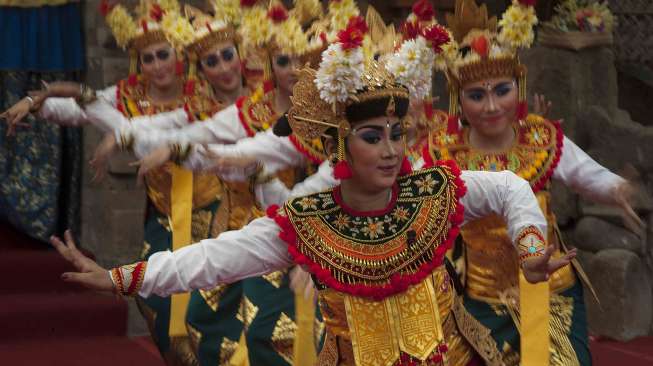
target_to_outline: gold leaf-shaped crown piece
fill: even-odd
[[[487,6],[483,3],[480,7],[476,5],[475,0],[456,0],[455,9],[455,14],[447,13],[446,17],[447,24],[456,42],[461,43],[469,32],[473,30],[486,30],[493,33],[497,32],[497,18],[494,16],[488,18]]]
[[[298,80],[293,88],[292,105],[287,115],[289,123],[294,133],[306,141],[310,141],[323,135],[326,130],[332,127],[337,128],[339,127],[338,119],[333,110],[331,105],[320,98],[320,94],[315,83],[316,71],[309,68],[304,68],[299,71]]]
[[[386,25],[380,14],[376,10],[373,6],[369,5],[366,13],[365,20],[368,26],[368,32],[370,40],[373,46],[373,53],[380,55],[388,55],[394,51],[397,41],[397,35],[393,24]]]
[[[366,66],[365,72],[362,76],[365,85],[363,89],[354,95],[350,97],[346,104],[348,105],[356,103],[361,103],[370,100],[388,97],[393,97],[408,98],[409,94],[408,90],[396,82],[394,76],[388,71],[383,63],[374,61],[370,61]]]
[[[187,47],[189,51],[199,55],[215,46],[217,44],[225,42],[235,42],[235,31],[231,25],[221,20],[216,19],[196,8],[187,4],[184,8],[185,16],[191,23],[195,31],[195,38],[192,43]]]

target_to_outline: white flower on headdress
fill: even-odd
[[[498,24],[502,28],[496,40],[504,45],[513,49],[530,47],[534,39],[533,27],[537,24],[538,21],[533,7],[520,4],[517,0],[514,0],[512,5],[506,10]]]
[[[193,42],[195,38],[195,32],[193,27],[187,19],[176,12],[166,12],[161,21],[161,26],[171,44],[177,49],[179,50],[184,48]]]
[[[432,76],[432,68],[435,57],[433,50],[428,46],[426,40],[420,36],[419,37],[403,42],[399,50],[392,55],[388,61],[386,67],[389,72],[394,75],[396,81],[404,86],[409,90],[411,97],[418,99],[422,99],[428,96],[431,90]]]
[[[365,86],[362,79],[364,71],[364,57],[362,49],[359,47],[347,50],[343,50],[339,42],[329,46],[322,54],[322,60],[316,75],[315,83],[322,99],[331,105],[337,102],[345,102],[352,95]]]

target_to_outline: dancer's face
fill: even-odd
[[[200,57],[201,68],[206,78],[214,88],[227,93],[234,91],[242,85],[241,64],[234,42],[224,42],[216,45],[202,54]]]
[[[380,116],[355,123],[352,127],[352,131],[346,139],[347,149],[347,159],[353,174],[352,179],[371,192],[378,192],[392,187],[396,180],[400,170],[405,150],[404,133],[399,119],[394,116],[390,117]]]
[[[177,81],[176,68],[176,64],[177,58],[174,50],[168,42],[161,42],[148,46],[141,50],[139,55],[142,74],[146,79],[156,87],[162,89],[170,87],[173,83]]]
[[[504,78],[491,78],[476,82],[466,84],[461,90],[460,99],[463,115],[473,129],[474,129],[481,135],[489,137],[494,137],[505,133],[507,129],[510,129],[513,121],[515,122],[518,103],[518,89],[516,81],[512,78],[502,77]]]
[[[297,80],[297,73],[300,63],[299,58],[294,56],[290,56],[280,53],[274,53],[272,56],[272,69],[275,77],[276,87],[280,90],[289,94],[292,94],[292,89]]]

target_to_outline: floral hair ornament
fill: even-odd
[[[455,13],[446,15],[448,25],[452,33],[457,52],[447,59],[447,75],[450,97],[448,134],[456,133],[459,125],[459,91],[465,84],[489,78],[502,77],[513,77],[518,80],[519,92],[519,102],[517,116],[517,120],[524,120],[528,112],[526,97],[526,67],[520,63],[517,53],[519,49],[529,48],[532,44],[534,39],[533,27],[538,23],[534,8],[536,0],[514,0],[497,23],[497,17],[488,17],[486,5],[477,6],[474,0],[456,0]]]
[[[188,78],[184,90],[187,95],[192,95],[194,92],[197,75],[196,67],[199,56],[216,45],[225,42],[232,42],[236,43],[236,36],[234,28],[232,24],[239,13],[239,8],[236,1],[232,0],[228,1],[222,0],[212,2],[216,16],[211,16],[194,7],[187,4],[184,8],[185,18],[180,17],[176,19],[171,20],[171,27],[176,28],[179,34],[183,33],[186,38],[180,40],[185,47],[189,62]],[[226,9],[226,14],[222,7]]]
[[[105,0],[100,3],[100,10],[112,32],[119,47],[129,50],[130,64],[128,82],[132,86],[136,84],[138,80],[137,74],[138,70],[138,52],[149,45],[161,42],[168,42],[174,45],[181,39],[188,35],[182,29],[177,32],[177,29],[163,26],[164,20],[172,14],[178,14],[180,9],[179,3],[175,0],[141,0],[135,11],[136,19],[121,4],[111,5]]]
[[[391,98],[386,110],[394,113],[394,98],[408,99],[408,89],[398,84],[392,74],[381,64],[374,60],[373,55],[364,52],[362,45],[367,34],[368,28],[364,20],[359,16],[350,18],[347,28],[338,33],[338,41],[330,45],[323,53],[318,71],[307,68],[301,70],[298,81],[293,89],[292,106],[288,113],[288,120],[294,133],[306,140],[320,138],[330,127],[338,130],[338,141],[334,175],[338,180],[351,178],[352,172],[346,160],[345,147],[345,139],[351,131],[351,126],[346,116],[346,107],[376,99]]]

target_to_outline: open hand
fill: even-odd
[[[50,238],[50,242],[60,254],[60,255],[74,266],[78,272],[67,272],[62,274],[61,278],[67,282],[77,283],[94,290],[113,291],[114,287],[109,275],[108,271],[100,266],[95,262],[83,254],[77,249],[69,229],[64,234],[65,243],[59,237],[53,236]]]
[[[7,132],[7,136],[14,135],[17,127],[19,126],[24,127],[29,127],[29,124],[22,122],[24,118],[28,115],[32,106],[32,102],[28,98],[24,98],[2,113],[0,115],[0,119],[5,119],[8,125]]]
[[[622,210],[621,214],[624,226],[633,232],[641,238],[644,238],[645,232],[645,224],[632,207],[631,202],[636,190],[633,184],[628,181],[625,181],[614,188],[612,194],[618,207]]]
[[[575,259],[577,252],[575,248],[569,251],[563,256],[559,258],[552,258],[552,255],[556,249],[552,246],[547,246],[542,256],[529,258],[524,261],[522,265],[523,273],[527,281],[531,283],[535,283],[547,281],[552,273],[569,264],[574,257]]]
[[[157,168],[161,166],[170,160],[172,153],[171,148],[167,144],[159,147],[153,150],[150,154],[139,160],[134,162],[130,163],[130,166],[139,166],[137,177],[137,183],[139,186],[143,184],[145,175],[152,170]]]
[[[540,94],[535,93],[537,94],[534,94],[534,111],[533,109],[534,114],[536,114],[546,118],[551,109],[552,105],[552,101],[547,101],[545,96]]]
[[[114,133],[106,133],[94,153],[93,158],[88,162],[95,172],[92,181],[94,182],[98,182],[102,180],[106,174],[109,158],[114,154],[117,149],[117,142]]]

